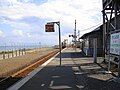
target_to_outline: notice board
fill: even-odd
[[[119,55],[120,53],[120,32],[116,33],[114,33],[110,35],[110,53],[112,54]]]

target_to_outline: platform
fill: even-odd
[[[110,74],[108,74],[100,73],[105,70],[98,65],[94,63],[93,62],[93,58],[91,57],[87,57],[82,54],[78,48],[77,51],[76,51],[71,48],[69,48],[62,51],[62,66],[58,65],[60,64],[59,59],[59,55],[58,55],[54,58],[51,59],[45,67],[41,66],[40,66],[26,77],[12,86],[13,87],[8,88],[8,90],[17,90],[15,89],[24,90],[119,90],[120,88],[120,84],[112,81],[110,79],[114,77]],[[98,59],[99,63],[103,60],[99,57]]]

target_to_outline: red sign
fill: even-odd
[[[46,24],[45,27],[45,32],[54,32],[54,24]]]

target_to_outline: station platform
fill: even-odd
[[[9,88],[7,89],[10,90],[120,90],[120,84],[111,80],[114,77],[110,74],[106,74],[101,72],[105,70],[102,68],[97,64],[93,63],[93,57],[87,57],[82,54],[78,48],[76,51],[71,48],[67,48],[62,51],[62,64],[60,67],[59,54],[55,56],[55,57],[49,60],[46,65],[39,66],[38,68],[33,71],[27,76],[20,81],[15,84]],[[102,62],[102,58],[100,57],[98,58],[97,58],[99,63],[101,63]]]

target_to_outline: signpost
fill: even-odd
[[[58,25],[59,33],[59,44],[60,56],[60,67],[61,65],[61,35],[60,26],[60,22],[59,21],[57,22],[50,22],[45,25],[45,31],[48,32],[54,32],[54,24],[57,24]]]

